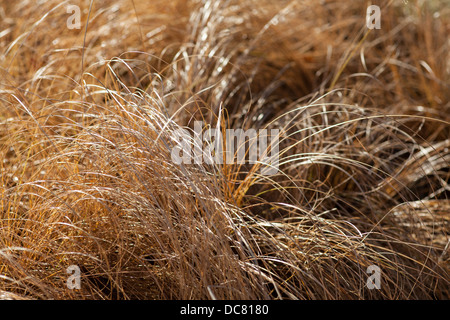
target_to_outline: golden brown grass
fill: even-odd
[[[235,1],[133,0],[0,1],[0,289],[1,297],[49,299],[449,299],[450,152],[449,6],[443,1],[375,1],[382,8],[382,30],[368,30],[364,24],[368,1],[283,1],[249,0]],[[178,127],[192,128],[194,119],[223,128],[280,128],[280,172],[272,176],[260,176],[260,165],[176,165],[170,158]],[[70,290],[66,285],[68,265],[78,265],[82,272],[82,290]],[[366,267],[374,264],[382,269],[381,290],[368,290]],[[79,5],[82,12],[81,29],[68,30],[66,5]]]

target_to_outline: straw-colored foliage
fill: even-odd
[[[446,1],[375,1],[381,8],[381,29],[366,28],[366,9],[370,1],[168,0],[131,0],[0,1],[0,297],[42,299],[449,299],[450,150],[449,55],[450,7]],[[194,120],[218,129],[280,129],[280,167],[276,175],[261,175],[264,164],[175,164],[171,157],[179,128],[193,129]],[[366,285],[369,265],[381,267],[381,288],[370,290]],[[70,264],[81,268],[81,289],[69,289],[66,284]],[[68,5],[81,7],[81,29],[68,29]]]

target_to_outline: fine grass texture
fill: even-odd
[[[450,61],[449,57],[450,7],[447,1],[375,1],[163,0],[131,0],[0,1],[0,298],[14,299],[450,299],[450,199]],[[177,144],[179,128],[193,130],[194,121],[202,121],[213,129],[280,129],[280,158],[278,174],[261,175],[264,164],[175,164],[170,153]],[[373,3],[381,7],[381,29],[366,28],[366,8]],[[367,288],[367,268],[373,264],[381,268],[381,288]],[[69,29],[67,6],[76,4],[81,10],[81,29]],[[71,264],[81,269],[81,289],[71,289],[66,285]],[[186,143],[195,143],[191,136],[184,137]]]

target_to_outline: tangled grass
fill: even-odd
[[[449,55],[450,7],[443,1],[375,1],[382,9],[382,29],[367,30],[365,20],[367,1],[312,0],[290,1],[245,0],[214,1],[73,0],[65,1],[0,1],[0,297],[16,299],[449,299],[450,151]],[[196,119],[217,128],[275,128],[281,130],[279,173],[266,177],[259,172],[265,164],[175,164],[171,158],[178,128],[192,128]],[[371,265],[378,265],[382,272],[380,290],[368,290],[366,269]],[[81,29],[67,29],[67,4],[81,7]],[[82,289],[70,290],[66,285],[69,265],[80,266]]]

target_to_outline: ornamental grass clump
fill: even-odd
[[[366,23],[367,1],[255,1],[192,1],[88,0],[32,2],[24,0],[0,1],[0,298],[18,299],[450,299],[449,255],[450,205],[450,119],[449,8],[439,1],[376,1],[381,9],[381,29],[368,29]],[[233,151],[226,134],[216,135],[217,139],[197,139],[195,135],[229,130],[262,133],[277,131],[276,162],[272,162],[270,143],[260,148],[255,161],[211,161],[221,155],[213,146],[222,146],[234,156],[241,147],[247,160],[252,156],[251,139],[238,140]],[[192,151],[209,149],[210,161],[174,161],[173,151],[184,144]],[[70,270],[79,270],[79,286],[70,286]],[[379,284],[368,281],[372,269],[381,271]],[[79,13],[79,27],[72,25]]]

